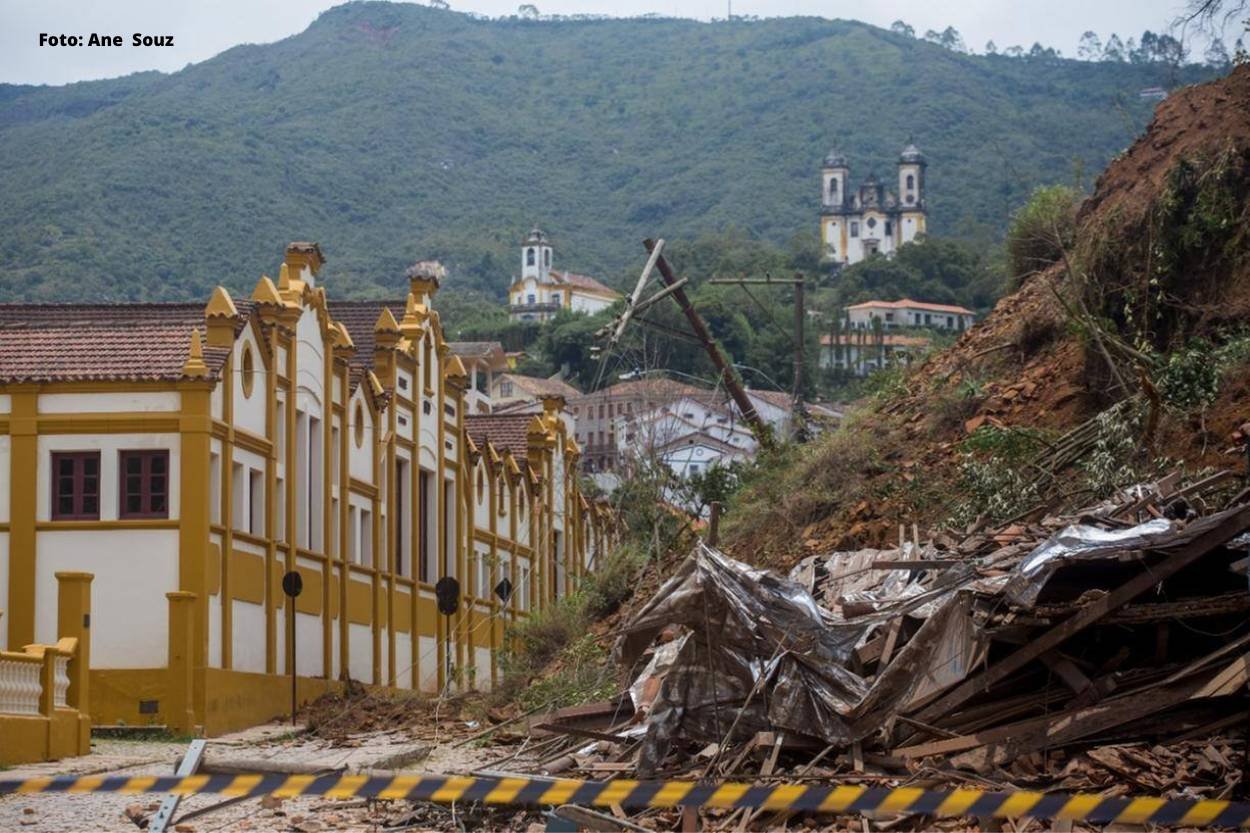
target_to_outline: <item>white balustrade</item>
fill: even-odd
[[[67,693],[70,682],[68,667],[70,657],[63,655],[57,655],[54,662],[54,707],[67,707]]]
[[[0,656],[0,713],[24,715],[38,715],[40,695],[42,690],[40,680],[41,662],[27,662]]]

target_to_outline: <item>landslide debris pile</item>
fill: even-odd
[[[979,517],[996,524],[1035,509],[1034,518],[1100,498],[1112,487],[1155,477],[1177,462],[1194,472],[1231,465],[1243,458],[1250,399],[1250,338],[1250,66],[1241,66],[1219,81],[1179,90],[1161,103],[1146,133],[1107,167],[1078,212],[1073,236],[1050,265],[1029,276],[954,345],[899,378],[847,420],[845,433],[816,442],[748,489],[727,519],[726,551],[752,563],[785,567],[814,552],[893,544],[899,521],[964,530]],[[1084,435],[1067,436],[1084,425]]]
[[[747,566],[702,543],[647,604],[622,625],[614,655],[629,684],[627,697],[545,716],[541,727],[549,745],[534,771],[584,776],[800,782],[1009,790],[1100,791],[1108,800],[1138,795],[1230,799],[1242,797],[1250,639],[1246,569],[1250,544],[1250,489],[1228,471],[1189,482],[1176,472],[1072,513],[979,531],[960,539],[908,540],[902,547],[829,553],[804,559],[786,576]],[[853,816],[792,818],[793,812],[703,811],[704,829],[765,830],[787,824],[839,831],[859,822]],[[967,829],[978,822],[902,813],[884,822],[889,829]],[[651,809],[628,820],[655,829],[677,829],[676,814]],[[1216,818],[1215,826],[1236,826],[1244,820]]]

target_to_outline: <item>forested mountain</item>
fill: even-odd
[[[324,281],[337,295],[393,292],[406,263],[435,256],[450,264],[453,283],[501,294],[517,264],[517,241],[535,223],[555,239],[557,265],[618,280],[641,265],[644,235],[687,240],[729,228],[779,245],[815,230],[820,160],[831,145],[849,155],[854,180],[874,171],[889,179],[898,152],[910,135],[927,154],[932,233],[950,235],[1001,230],[1010,212],[1040,182],[1072,181],[1074,167],[1096,172],[1128,144],[1149,117],[1154,102],[1138,98],[1141,88],[1199,80],[1211,72],[1156,63],[1089,63],[1046,57],[973,56],[862,23],[799,18],[707,23],[670,19],[567,21],[485,20],[429,7],[369,2],[334,7],[302,33],[274,44],[240,46],[171,75],[151,73],[57,88],[0,86],[0,293],[4,299],[202,299],[214,283],[249,291],[261,269],[273,270],[288,239],[320,240],[330,260]]]

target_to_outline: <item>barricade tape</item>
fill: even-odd
[[[1105,797],[1093,794],[1051,794],[1027,791],[995,792],[969,789],[929,790],[914,787],[874,788],[851,785],[828,786],[795,784],[767,785],[626,780],[596,781],[515,777],[470,777],[439,775],[402,775],[387,777],[359,775],[247,775],[49,777],[25,779],[0,779],[0,794],[93,793],[211,793],[234,797],[270,795],[285,798],[316,796],[340,799],[365,798],[421,800],[440,803],[469,802],[504,805],[549,805],[572,804],[605,807],[615,805],[631,808],[687,806],[887,815],[905,812],[942,816],[1027,817],[1100,823],[1124,823],[1208,827],[1244,827],[1250,825],[1250,803],[1211,800]]]

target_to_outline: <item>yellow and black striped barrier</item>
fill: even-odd
[[[1025,791],[999,792],[965,789],[938,791],[910,787],[876,788],[848,785],[764,785],[631,780],[593,781],[515,777],[467,777],[443,775],[404,775],[385,777],[358,775],[255,775],[131,776],[103,776],[0,779],[0,794],[87,793],[213,793],[231,797],[273,795],[284,798],[304,796],[424,800],[437,803],[474,802],[502,805],[554,805],[619,806],[633,808],[688,806],[888,815],[906,812],[939,816],[1028,817],[1101,823],[1113,822],[1195,827],[1250,827],[1250,803],[1209,800],[1105,797],[1093,794],[1053,794]]]

